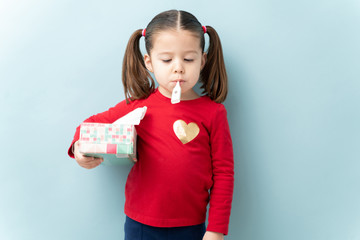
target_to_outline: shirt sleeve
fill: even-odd
[[[130,112],[133,108],[133,104],[131,103],[127,104],[125,100],[116,105],[116,106],[110,108],[106,111],[92,116],[86,119],[84,122],[109,123],[113,123],[114,121]],[[79,139],[80,133],[80,124],[76,129],[73,139],[68,150],[68,155],[73,158],[74,158],[74,154],[72,148],[73,148],[73,144]]]
[[[225,107],[220,103],[216,114],[213,118],[210,136],[213,176],[213,185],[210,191],[210,202],[207,231],[221,232],[227,236],[233,195],[234,181],[234,168],[233,149],[231,136],[227,118],[227,113]]]

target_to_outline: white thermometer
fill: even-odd
[[[179,103],[180,101],[181,96],[181,92],[180,81],[178,81],[172,92],[171,103],[174,104]]]

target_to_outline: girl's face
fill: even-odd
[[[198,97],[193,88],[199,79],[200,72],[204,65],[206,60],[206,55],[200,47],[200,39],[192,32],[185,30],[168,30],[157,33],[153,38],[153,47],[150,52],[150,55],[145,54],[144,58],[145,64],[148,70],[154,73],[155,78],[159,85],[159,91],[165,96],[171,98],[172,91],[178,81],[180,82],[182,95],[181,96],[181,100],[190,100]]]

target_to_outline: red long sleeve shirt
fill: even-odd
[[[157,227],[173,227],[195,225],[205,222],[207,205],[210,202],[207,230],[227,234],[231,207],[234,183],[234,168],[232,143],[224,105],[213,102],[209,97],[204,96],[194,100],[182,101],[177,104],[171,104],[170,99],[164,96],[157,90],[146,99],[133,101],[127,105],[124,100],[107,111],[88,118],[85,122],[92,122],[111,123],[135,109],[139,107],[147,106],[146,116],[136,128],[138,136],[138,162],[134,164],[128,176],[125,189],[125,215],[141,223]],[[79,139],[79,126],[75,134],[72,144]],[[69,147],[69,155],[73,157],[72,153]]]

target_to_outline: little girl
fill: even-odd
[[[147,107],[146,116],[136,128],[138,136],[137,144],[138,160],[132,168],[128,176],[125,189],[125,212],[126,216],[125,229],[125,240],[165,239],[174,240],[214,240],[223,239],[228,233],[228,229],[234,182],[234,169],[232,144],[225,107],[221,104],[227,96],[227,78],[220,40],[214,28],[202,26],[192,14],[184,11],[171,10],[161,13],[154,17],[145,29],[135,31],[129,40],[123,62],[122,77],[126,99],[107,111],[88,118],[84,122],[94,122],[111,123],[138,107]],[[75,158],[79,165],[85,168],[93,168],[102,163],[103,159],[83,156],[78,150],[79,128],[78,127],[68,152],[70,156]],[[180,103],[171,104],[171,97],[176,84],[181,90]],[[140,51],[139,42],[141,37],[145,37],[147,54],[143,57]],[[200,96],[192,89],[200,79],[204,95]],[[203,34],[208,34],[210,41],[208,51],[204,52],[205,39]],[[208,226],[205,231],[205,223],[208,202],[209,206]],[[149,72],[153,73],[158,84],[157,89]]]

